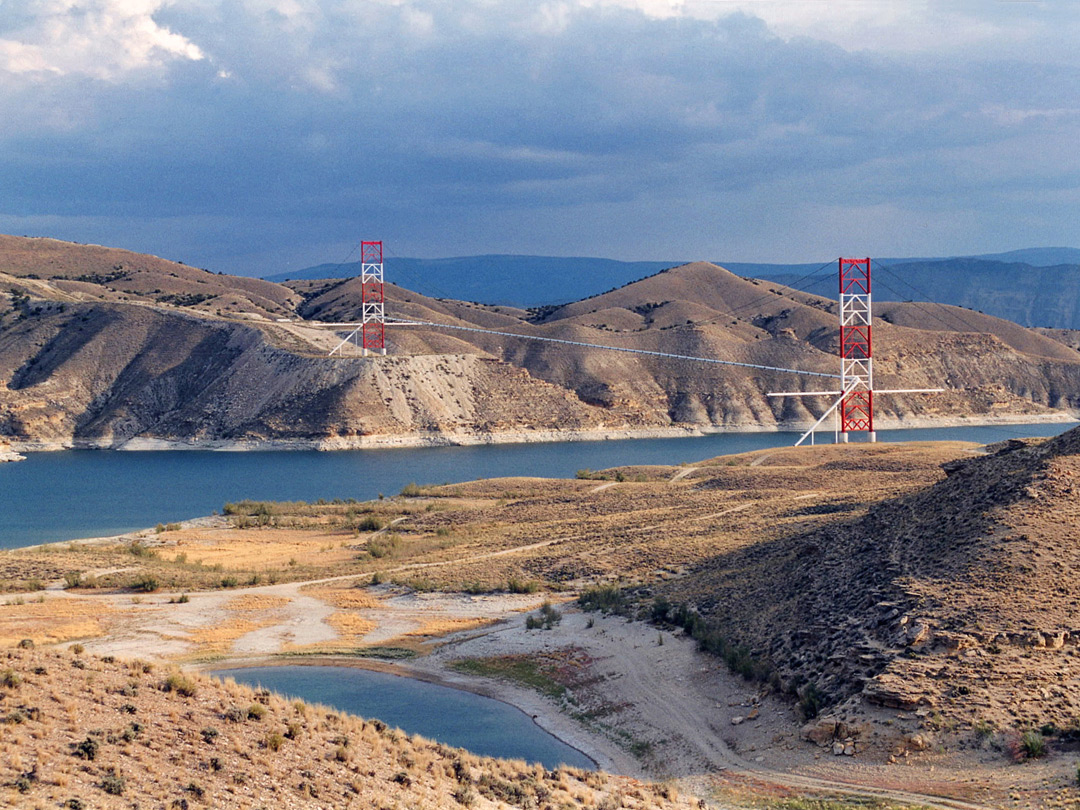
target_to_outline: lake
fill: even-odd
[[[621,465],[696,462],[720,455],[794,444],[798,433],[766,432],[758,433],[723,433],[694,437],[379,450],[231,452],[213,451],[163,451],[129,452],[82,450],[30,454],[26,461],[0,464],[0,549],[85,537],[111,535],[214,513],[227,502],[245,499],[268,500],[367,499],[398,493],[407,483],[442,483],[503,476],[572,477],[580,468],[600,469]],[[1075,424],[1047,424],[878,431],[879,441],[932,440],[963,440],[986,443],[1018,436],[1051,436]]]
[[[529,716],[514,707],[496,700],[460,690],[385,673],[350,667],[326,666],[282,666],[244,668],[211,672],[217,678],[231,677],[238,682],[269,689],[283,695],[325,705],[365,718],[381,720],[391,726],[481,755],[539,762],[550,770],[561,764],[591,769],[596,766],[588,757],[537,726]]]

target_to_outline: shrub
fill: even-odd
[[[412,783],[412,780],[406,771],[400,771],[392,777],[392,781],[408,788]]]
[[[78,571],[68,571],[64,575],[65,588],[70,589],[79,587],[82,583],[82,572]]]
[[[800,690],[798,706],[800,714],[805,722],[812,719],[818,715],[824,702],[825,696],[814,683],[809,683]]]
[[[80,655],[86,650],[82,644],[76,643],[69,648],[74,655]]]
[[[284,743],[284,736],[278,732],[273,732],[268,734],[265,740],[265,746],[271,751],[278,752]]]
[[[460,785],[454,792],[453,797],[458,803],[467,807],[471,807],[476,803],[477,795],[470,785]]]
[[[422,488],[418,486],[415,482],[410,482],[404,486],[400,492],[400,495],[406,497],[416,497],[422,495]]]
[[[366,545],[369,555],[374,558],[379,559],[386,557],[392,557],[397,551],[401,544],[400,537],[395,534],[388,534],[375,537],[368,541]]]
[[[579,607],[587,611],[600,611],[604,613],[615,613],[620,615],[627,610],[627,600],[621,589],[614,585],[599,585],[594,587],[585,589],[578,598]]]
[[[1037,730],[1030,730],[1023,733],[1020,742],[1021,751],[1024,759],[1036,759],[1046,756],[1048,750],[1045,738],[1041,732]]]
[[[159,587],[159,583],[156,577],[151,574],[144,574],[137,578],[131,583],[130,588],[133,590],[145,592],[152,592],[157,591]]]
[[[252,703],[247,710],[247,718],[253,720],[262,720],[265,716],[267,712],[266,707],[258,703]]]
[[[218,729],[211,727],[204,727],[201,732],[202,739],[208,744],[212,744],[219,735]]]
[[[515,577],[511,577],[508,583],[507,589],[510,593],[517,594],[531,594],[539,591],[542,584],[534,580],[524,581]]]
[[[186,697],[190,697],[196,695],[197,687],[194,681],[180,673],[174,673],[169,675],[161,685],[160,689],[165,692],[175,692],[180,695]]]
[[[125,779],[120,775],[113,773],[104,776],[102,780],[101,787],[105,792],[111,795],[122,795],[126,786]]]
[[[357,530],[362,532],[365,531],[380,531],[383,527],[383,522],[373,515],[367,515],[358,522],[357,526]]]
[[[75,746],[74,753],[77,757],[91,761],[95,760],[97,754],[99,749],[99,744],[97,740],[92,737],[88,737]]]
[[[21,683],[21,677],[11,667],[0,671],[0,686],[11,689],[17,688]]]
[[[18,642],[17,646],[21,649],[33,649],[35,645],[33,640],[28,638],[24,638]]]

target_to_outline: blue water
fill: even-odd
[[[231,677],[240,682],[269,689],[284,695],[330,706],[365,718],[381,720],[391,726],[453,746],[466,748],[476,754],[538,762],[550,769],[562,764],[591,769],[595,764],[582,753],[564,743],[537,726],[528,715],[507,704],[467,692],[385,673],[347,667],[319,666],[282,666],[222,670],[211,673],[218,677]]]
[[[213,513],[227,502],[248,498],[262,500],[370,499],[399,492],[406,483],[442,483],[503,476],[571,477],[580,468],[601,469],[618,465],[691,463],[720,455],[793,444],[797,433],[725,433],[699,437],[383,450],[268,452],[162,451],[158,452],[73,451],[32,454],[23,462],[0,464],[0,549],[91,536],[105,536]],[[1072,428],[1073,424],[1000,426],[879,431],[879,441],[958,439],[989,443],[1016,436],[1050,436]]]

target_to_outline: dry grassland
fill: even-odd
[[[13,807],[161,808],[226,807],[244,810],[262,807],[360,808],[424,807],[439,808],[517,806],[561,808],[593,807],[672,808],[696,806],[696,801],[677,798],[674,788],[567,768],[549,771],[520,762],[484,758],[354,717],[235,684],[177,672],[136,661],[122,662],[67,651],[10,650],[0,664],[0,739],[0,804]]]
[[[409,494],[367,504],[290,504],[251,502],[233,505],[232,528],[195,528],[164,532],[144,543],[98,547],[51,546],[2,553],[6,586],[17,591],[77,573],[82,589],[195,590],[348,576],[389,580],[419,589],[482,592],[543,588],[559,590],[601,582],[643,582],[668,579],[719,553],[859,515],[871,504],[940,480],[940,463],[971,450],[964,443],[915,443],[901,446],[863,445],[776,449],[725,457],[686,467],[636,467],[607,471],[608,480],[499,479],[444,486],[406,488]],[[355,588],[319,595],[341,608],[355,609],[369,606],[340,600],[361,598]]]
[[[29,600],[21,599],[9,599],[0,605],[0,647],[12,647],[24,639],[29,639],[38,644],[57,643],[100,636],[104,633],[106,624],[103,620],[115,612],[110,607],[91,600],[47,597],[43,594]]]

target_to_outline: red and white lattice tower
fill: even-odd
[[[369,349],[385,356],[385,330],[383,246],[382,241],[362,241],[361,246],[362,325],[362,354],[366,357]]]
[[[876,439],[873,423],[873,369],[871,323],[871,260],[839,258],[839,302],[840,324],[841,382],[840,424],[841,440],[846,442],[850,431],[867,431],[871,442]]]

